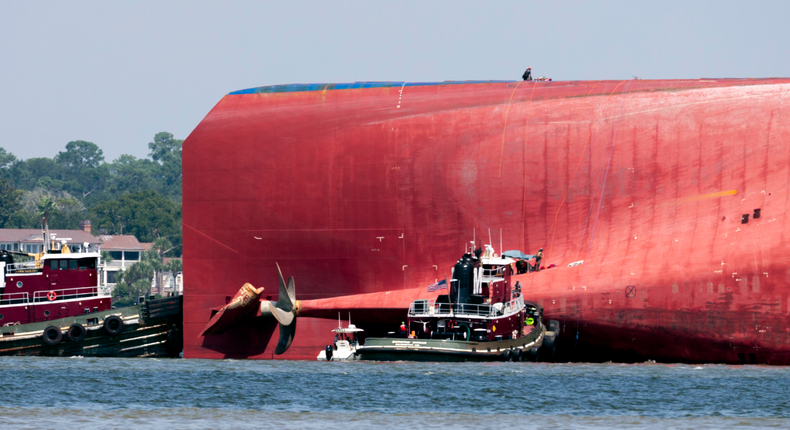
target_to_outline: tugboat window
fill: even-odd
[[[51,260],[49,261],[50,265],[50,270],[58,270],[58,260]]]
[[[23,282],[22,281],[18,281],[16,284],[16,285],[18,288],[22,288],[23,284]]]
[[[67,270],[68,268],[68,260],[58,260],[60,261],[59,268],[61,270]]]
[[[2,320],[4,316],[1,314],[0,315],[0,320]]]
[[[50,311],[46,310],[44,312],[44,316],[48,316],[50,315]]]
[[[78,268],[78,261],[76,260],[69,260],[69,269],[72,270],[77,270]]]

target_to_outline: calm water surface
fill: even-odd
[[[614,364],[460,363],[328,363],[306,362],[4,357],[0,359],[0,428],[244,428],[263,427],[294,428],[360,428],[377,427],[400,428],[677,428],[681,429],[756,428],[790,428],[790,367],[704,365]]]

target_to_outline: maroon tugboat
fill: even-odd
[[[46,240],[42,253],[32,254],[4,250],[0,251],[0,347],[0,355],[109,356],[177,356],[181,350],[181,297],[147,301],[133,306],[113,310],[109,290],[100,285],[100,254],[83,247],[77,252],[64,245],[59,247],[54,240]]]

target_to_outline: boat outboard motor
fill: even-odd
[[[466,254],[455,264],[453,271],[453,277],[459,282],[453,282],[450,300],[455,303],[468,303],[468,298],[472,291],[474,276],[474,263],[470,254]]]
[[[325,349],[326,356],[326,360],[328,361],[332,361],[333,353],[333,349],[332,345],[327,345]]]

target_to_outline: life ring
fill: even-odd
[[[111,336],[115,336],[120,334],[124,328],[124,323],[122,319],[116,315],[111,315],[104,320],[103,327],[106,333]]]
[[[79,323],[73,323],[69,328],[67,332],[67,336],[72,342],[77,343],[82,342],[85,338],[87,333],[85,328]]]
[[[47,297],[49,301],[53,301],[56,300],[57,297],[57,293],[54,291],[50,291],[47,293]]]
[[[448,320],[447,323],[447,329],[451,330],[455,328],[455,321],[453,320]]]
[[[60,343],[62,339],[62,333],[60,328],[53,326],[49,326],[44,329],[42,334],[42,338],[44,343],[50,346],[54,346]]]

